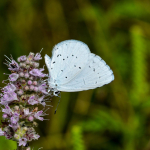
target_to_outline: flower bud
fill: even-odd
[[[28,60],[27,59],[26,64],[30,64],[30,61]]]
[[[29,116],[28,120],[32,122],[34,120],[33,116]]]
[[[33,80],[35,78],[32,76],[28,78],[31,80]]]
[[[16,93],[20,96],[23,95],[24,91],[23,93],[23,90],[20,90]]]
[[[24,63],[20,63],[20,67],[26,67],[26,64]]]
[[[34,86],[32,84],[30,87],[30,90],[34,90]]]
[[[23,130],[26,131],[29,129],[26,127],[24,127]]]
[[[25,84],[27,82],[23,79],[21,80],[20,80],[22,84]]]
[[[27,60],[25,59],[27,59],[25,55],[22,55],[24,56],[20,56],[18,59],[18,62],[22,62]]]
[[[17,133],[16,135],[15,133],[14,138],[18,140],[19,139],[19,135]]]
[[[33,81],[32,85],[33,83],[33,85],[37,85],[37,81]]]
[[[9,116],[7,114],[3,114],[3,118],[5,119]]]
[[[25,86],[24,88],[26,91],[29,90],[29,86]]]
[[[28,65],[27,64],[26,69],[29,69],[30,67],[30,65]]]
[[[32,61],[31,60],[29,64],[30,64],[31,67],[34,63]]]
[[[38,87],[34,87],[34,91],[37,92],[38,92],[39,88],[38,90]]]
[[[40,67],[39,66],[39,63],[34,62],[33,66],[36,68]]]
[[[29,57],[28,55],[28,60],[31,61],[34,57],[34,53],[30,52]]]
[[[32,83],[31,79],[30,81],[29,79],[27,83],[29,84],[27,85],[29,85],[33,84]]]
[[[14,109],[15,110],[19,110],[19,106],[15,106]]]
[[[24,73],[22,72],[20,72],[19,75],[20,77],[24,77]]]
[[[27,78],[29,78],[29,74],[27,73],[25,73],[24,77]]]

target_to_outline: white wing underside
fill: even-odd
[[[103,61],[100,57],[96,55],[91,53],[87,45],[82,42],[74,40],[67,40],[56,45],[53,50],[52,54],[52,58],[51,62],[49,61],[48,60],[48,56],[45,56],[45,61],[47,65],[49,72],[50,75],[49,86],[58,90],[58,91],[71,92],[75,92],[80,91],[97,88],[109,83],[113,80],[114,80],[114,76],[112,71],[108,65],[106,65],[105,61]],[[50,65],[47,63],[51,63]]]

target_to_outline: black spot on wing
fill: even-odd
[[[61,54],[58,54],[57,57],[62,56]]]

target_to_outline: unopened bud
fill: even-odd
[[[33,116],[29,116],[28,120],[31,121],[33,121],[34,120]]]
[[[15,110],[19,110],[19,106],[15,106],[14,109]]]
[[[25,86],[24,88],[26,91],[29,90],[29,86]]]
[[[26,127],[24,127],[23,130],[26,131],[29,129]]]
[[[39,66],[39,63],[34,62],[33,66],[36,68],[40,67]]]
[[[34,87],[34,91],[37,92],[38,92],[39,88],[38,90],[38,87]]]
[[[30,61],[28,60],[26,60],[26,64],[30,64]]]
[[[3,118],[6,119],[8,117],[7,114],[3,114]]]
[[[22,72],[20,72],[19,75],[20,77],[24,77],[24,73]]]
[[[26,67],[26,64],[24,63],[20,63],[21,68],[22,67]]]
[[[33,83],[33,85],[37,85],[37,81],[33,81],[32,85]]]
[[[31,60],[29,64],[32,66],[34,64]]]
[[[28,85],[31,85],[32,83],[32,81],[30,80],[28,80]]]
[[[26,68],[29,69],[30,67],[30,65],[27,65]]]
[[[21,96],[21,94],[22,96],[24,92],[23,91],[23,90],[20,90],[16,93]]]
[[[16,135],[15,133],[14,138],[18,140],[19,139],[19,135],[17,133]]]
[[[34,90],[34,86],[32,84],[30,87],[30,90]]]
[[[28,78],[31,80],[33,80],[34,77],[32,76]]]
[[[24,77],[27,78],[29,78],[29,74],[27,73],[25,73]]]

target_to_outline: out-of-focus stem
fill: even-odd
[[[17,144],[17,150],[30,150],[30,147],[26,147],[20,146]]]
[[[21,145],[20,147],[17,143],[17,150],[23,150]]]

